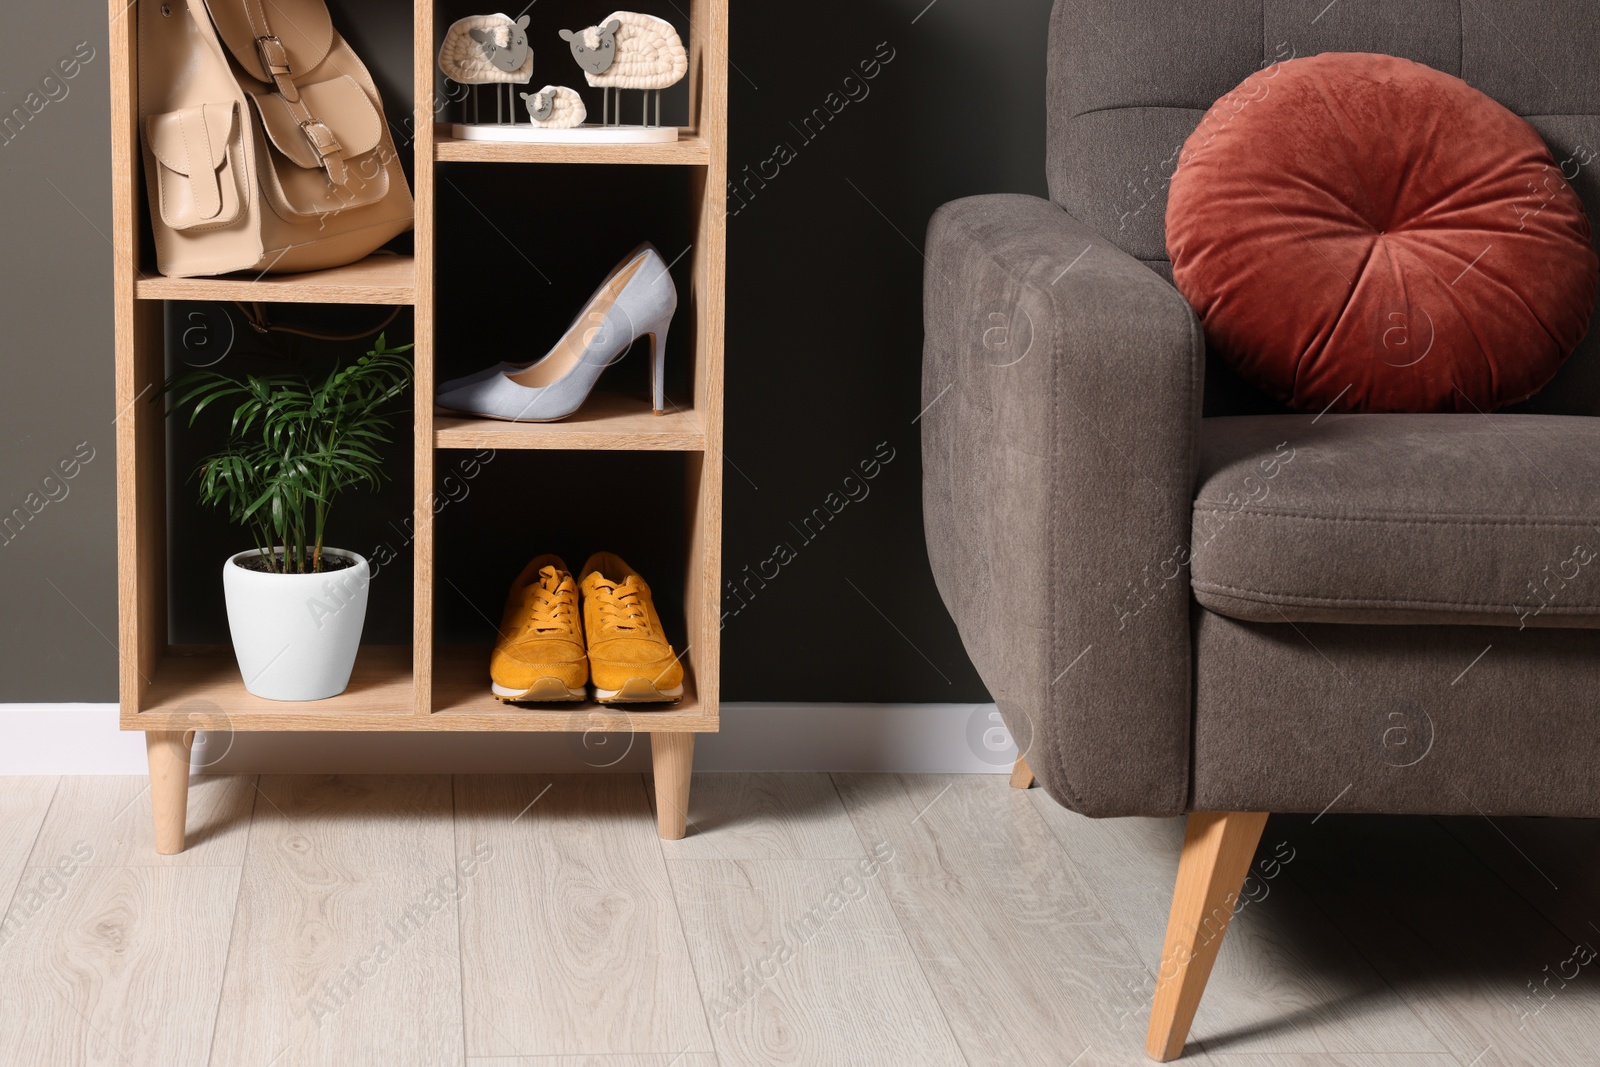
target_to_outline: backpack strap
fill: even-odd
[[[331,18],[324,0],[205,0],[205,5],[219,35],[237,63],[257,81],[273,84],[287,96],[294,92],[293,79],[303,79],[322,63],[332,48],[334,33]],[[280,78],[290,82],[287,90]]]
[[[325,170],[330,183],[343,187],[349,180],[346,152],[331,126],[308,107],[296,82],[308,76],[325,60],[335,37],[329,13],[323,0],[204,0],[214,25],[236,62],[255,79],[273,86]]]

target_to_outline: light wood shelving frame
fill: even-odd
[[[609,731],[651,734],[659,831],[670,839],[684,834],[693,734],[719,729],[721,460],[727,158],[727,0],[690,0],[688,121],[673,144],[577,146],[485,143],[452,139],[447,121],[435,121],[437,27],[433,0],[413,3],[413,100],[384,102],[391,122],[410,106],[413,124],[415,231],[412,256],[375,255],[349,266],[305,274],[183,279],[157,276],[147,257],[137,109],[137,9],[125,0],[109,0],[118,482],[119,670],[121,728],[146,732],[158,851],[183,850],[189,748],[194,731]],[[276,702],[247,694],[229,648],[174,646],[168,642],[166,428],[162,407],[151,401],[165,375],[163,300],[411,305],[415,321],[414,564],[413,645],[362,647],[349,688],[338,697],[316,702]],[[437,162],[529,165],[602,164],[691,167],[689,286],[681,289],[676,324],[689,322],[694,338],[691,394],[669,397],[671,412],[655,417],[645,402],[599,393],[572,419],[550,424],[520,424],[434,414]],[[683,584],[686,692],[682,702],[662,710],[604,708],[597,705],[507,706],[492,698],[487,685],[487,651],[437,645],[434,624],[434,461],[441,450],[486,448],[681,452],[687,493]]]

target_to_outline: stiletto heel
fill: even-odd
[[[664,414],[664,343],[677,302],[676,291],[667,266],[655,248],[647,244],[636,250],[608,275],[553,348],[542,359],[520,366],[506,364],[443,384],[435,401],[440,408],[509,421],[552,422],[568,417],[580,408],[605,368],[621,358],[635,341],[648,334],[651,338],[652,404],[656,414]]]
[[[648,335],[650,340],[651,360],[652,405],[654,414],[659,416],[665,414],[664,362],[667,323],[652,328]]]

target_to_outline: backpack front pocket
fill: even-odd
[[[146,139],[158,165],[158,205],[163,223],[173,230],[194,230],[224,227],[238,220],[245,210],[246,198],[242,180],[243,166],[238,154],[242,149],[236,136],[238,117],[235,102],[203,104],[152,116],[147,120]]]

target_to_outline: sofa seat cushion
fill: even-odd
[[[1191,551],[1191,583],[1197,601],[1211,611],[1245,621],[1587,627],[1600,627],[1600,418],[1533,415],[1329,414],[1204,419]]]

